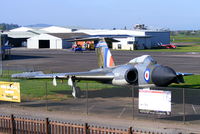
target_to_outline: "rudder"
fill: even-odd
[[[96,46],[96,50],[98,58],[98,65],[100,68],[104,68],[111,67],[115,66],[114,60],[111,53],[105,40],[101,40],[101,42],[100,40]]]

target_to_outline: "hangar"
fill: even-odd
[[[51,26],[49,27],[41,28],[35,27],[37,28],[33,27],[21,27],[14,29],[13,29],[8,32],[5,33],[8,34],[9,40],[9,42],[13,45],[11,46],[18,47],[26,47],[27,45],[27,39],[31,38],[35,36],[37,36],[41,34],[50,33],[71,33],[73,29],[62,27],[55,26]],[[46,46],[43,47],[47,47],[47,41],[46,40],[46,45]],[[43,45],[44,42],[45,44],[45,42],[41,41]]]
[[[68,42],[67,39],[74,38],[79,36],[83,36],[88,34],[82,33],[47,33],[49,34],[44,33],[46,34],[41,34],[28,39],[27,40],[27,48],[36,49],[46,48],[53,49],[62,49],[71,48],[73,44],[71,43],[73,42]]]

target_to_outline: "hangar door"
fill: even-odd
[[[39,40],[39,48],[50,48],[50,40]]]

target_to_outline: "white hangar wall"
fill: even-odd
[[[35,36],[31,38],[27,39],[27,48],[36,49],[43,48],[58,49],[62,49],[62,39],[48,34],[40,34],[42,35]]]
[[[113,42],[112,45],[113,49],[131,50],[140,49],[148,49],[152,48],[151,38],[148,36],[136,36],[136,37],[120,38],[116,38],[116,40],[120,41],[118,42]]]
[[[133,46],[135,39],[134,37],[131,37],[127,38],[114,38],[120,42],[113,42],[112,44],[112,48],[115,49],[130,50],[134,50],[134,44]]]

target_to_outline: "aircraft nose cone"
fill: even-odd
[[[175,82],[176,78],[177,78],[176,73],[172,68],[165,66],[158,66],[154,68],[152,72],[152,81],[155,85],[160,86],[167,86],[172,83]]]

